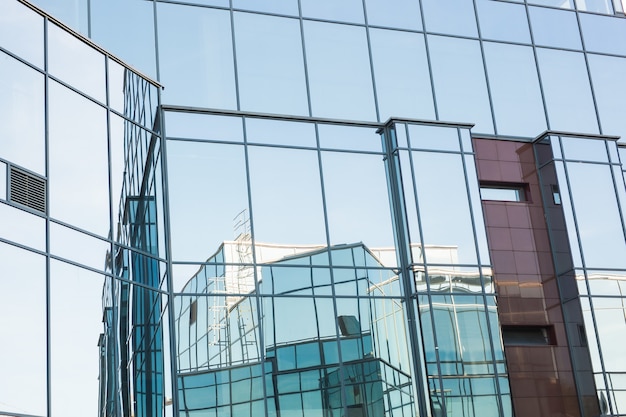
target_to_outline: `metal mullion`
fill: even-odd
[[[377,92],[376,83],[375,71],[374,66],[372,49],[370,31],[367,14],[366,1],[362,0],[362,4],[364,19],[364,26],[366,34],[366,39],[368,51],[368,56],[370,68],[370,72],[373,92],[373,96],[375,108],[376,120],[380,122],[380,112]]]
[[[414,385],[417,391],[417,407],[420,416],[428,416],[431,403],[430,399],[428,378],[425,366],[426,365],[423,342],[421,334],[420,314],[415,310],[419,307],[417,298],[413,294],[414,282],[410,265],[411,251],[407,217],[400,165],[399,155],[396,149],[395,126],[390,123],[384,128],[384,148],[386,155],[386,168],[394,228],[394,235],[396,241],[402,291],[402,299],[405,305],[407,330],[409,338],[409,350],[411,354],[414,376]],[[406,130],[408,141],[408,128],[403,126]]]
[[[479,43],[481,54],[481,60],[483,67],[488,99],[489,101],[490,110],[494,133],[497,135],[498,133],[497,124],[491,89],[486,59],[484,47],[484,40],[483,40],[480,26],[480,22],[476,0],[474,0],[473,3],[474,13],[475,17]],[[462,150],[461,138],[459,136],[459,142]],[[502,412],[502,409],[499,410]]]

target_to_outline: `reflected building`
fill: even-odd
[[[619,41],[626,32],[624,9],[621,0],[293,0],[269,1],[231,0],[0,0],[0,333],[0,417],[101,417],[433,417],[618,416],[626,414],[626,363],[621,347],[626,340],[626,204],[624,128],[626,49]]]

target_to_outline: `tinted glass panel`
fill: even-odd
[[[91,16],[91,32],[90,37],[134,68],[156,79],[155,44],[154,22],[153,3],[143,1],[106,0],[90,0]],[[115,30],[110,29],[115,26]]]
[[[528,47],[484,42],[484,50],[494,109],[497,132],[506,135],[534,137],[546,129],[546,123],[536,67],[532,48]]]
[[[529,7],[529,12],[534,40],[537,45],[541,45],[565,48],[580,49],[582,47],[577,18],[575,12],[567,12],[541,7]],[[553,30],[556,26],[560,30]]]
[[[255,0],[233,0],[233,8],[240,8],[250,10],[298,16],[299,13],[297,0],[266,0],[262,2]]]
[[[598,127],[589,83],[589,79],[583,55],[579,53],[538,48],[537,53],[540,72],[544,90],[550,125],[550,129],[578,132],[598,133]]]
[[[0,17],[0,44],[5,48],[39,67],[43,67],[43,20],[41,16],[34,12],[24,5],[16,1],[8,1],[6,0],[2,2],[3,13]]]
[[[489,0],[478,0],[477,4],[480,27],[482,38],[507,41],[530,43],[530,36],[525,6]]]
[[[588,54],[588,59],[599,115],[603,134],[618,135],[626,139],[626,127],[624,126],[621,108],[626,105],[626,84],[619,82],[615,82],[626,70],[626,58],[605,56],[592,54]]]
[[[106,102],[105,61],[102,54],[54,24],[49,24],[48,29],[48,69],[51,74],[103,103]],[[68,65],[68,62],[77,62],[81,62],[81,66]]]
[[[575,212],[586,266],[590,268],[626,268],[626,259],[618,254],[626,250],[623,228],[614,226],[621,224],[610,170],[608,166],[587,164],[570,164],[567,167]],[[604,204],[596,204],[600,200]]]
[[[44,118],[44,79],[41,74],[5,54],[0,51],[0,157],[42,175],[45,175]]]
[[[46,332],[46,266],[44,257],[0,242],[0,258],[2,262],[3,279],[0,280],[0,329],[4,339],[0,346],[0,367],[3,371],[0,377],[0,403],[4,412],[46,416],[47,402],[45,370],[47,365]],[[3,222],[7,219],[2,215]]]
[[[487,133],[493,133],[493,126],[480,47],[478,42],[470,40],[429,36],[428,40],[434,81],[436,102],[441,120],[475,123],[474,132]]]
[[[410,0],[366,0],[365,2],[367,13],[367,17],[369,25],[376,25],[387,26],[397,28],[413,29],[420,30],[422,25],[420,8],[418,3]]]
[[[50,178],[49,182],[50,192],[49,209],[51,216],[106,237],[109,232],[109,203],[108,155],[106,113],[104,109],[80,96],[59,84],[52,82],[50,86],[50,122],[49,153],[50,163],[49,172]]]
[[[432,0],[423,0],[422,3],[425,21],[425,29],[431,32],[467,36],[477,36],[477,31],[475,13],[473,3],[462,0],[450,0],[446,1]]]
[[[374,155],[352,155],[340,153],[325,152],[322,156],[322,162],[325,187],[325,194],[328,216],[330,238],[331,244],[352,243],[362,242],[365,246],[371,249],[393,248],[394,244],[391,222],[386,180],[382,156]],[[367,229],[361,226],[367,224]]]
[[[209,144],[190,142],[168,141],[168,168],[170,191],[171,231],[172,252],[175,259],[203,261],[212,256],[224,241],[233,241],[242,231],[237,226],[238,214],[248,211],[248,202],[246,188],[246,173],[243,147],[234,145]]]
[[[316,152],[256,147],[250,147],[248,153],[249,158],[253,215],[254,219],[254,236],[257,242],[276,244],[324,244],[326,240],[321,194],[319,164]]]
[[[160,68],[161,80],[167,88],[163,93],[163,102],[169,104],[178,104],[201,107],[234,109],[237,105],[235,91],[233,54],[230,15],[228,11],[163,3],[158,3]],[[179,46],[185,44],[185,49]]]
[[[235,13],[236,40],[239,90],[242,109],[270,113],[285,113],[301,115],[308,115],[308,107],[304,71],[300,22],[296,20],[243,13]]]
[[[312,114],[316,116],[339,118],[357,120],[376,120],[373,94],[372,79],[365,30],[359,27],[306,21],[304,25],[307,59],[309,74]]]
[[[328,0],[301,0],[302,15],[305,17],[311,17],[339,21],[361,23],[364,21],[363,6],[362,0],[346,0],[342,1]]]
[[[51,265],[50,290],[51,398],[52,411],[58,414],[69,416],[82,416],[85,409],[95,409],[98,405],[98,368],[93,364],[98,364],[100,359],[97,344],[100,335],[103,331],[102,291],[103,277],[88,271],[60,262],[52,261]],[[76,298],[77,293],[82,295]]]
[[[435,119],[432,97],[432,88],[430,82],[423,35],[405,32],[371,29],[370,36],[378,103],[381,120],[386,120],[390,117],[407,117],[429,119]]]

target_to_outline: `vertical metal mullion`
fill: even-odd
[[[530,13],[530,8],[527,2],[528,1],[524,1],[524,6],[526,10],[529,32],[532,48],[534,60],[540,92],[544,113],[545,120],[546,124],[546,129],[549,130],[550,128],[550,122],[547,104],[541,74],[538,57],[537,51],[537,47],[535,43],[534,36],[532,28],[532,23]]]
[[[436,121],[439,120],[439,113],[437,103],[435,88],[431,57],[427,31],[426,32],[426,28],[423,5],[420,0],[419,4],[423,35],[425,48],[425,52],[429,74],[429,78],[433,103],[433,108]]]
[[[372,85],[376,116],[376,120],[380,122],[380,113],[378,99],[376,84],[375,72],[373,58],[372,48],[370,35],[370,31],[367,14],[366,7],[366,1],[362,0],[362,4],[364,17],[364,21],[366,34],[366,39],[368,51],[368,56],[369,60]]]
[[[51,366],[52,360],[51,351],[52,347],[51,342],[51,273],[50,238],[50,224],[49,207],[50,187],[46,186],[45,241],[46,263],[46,358],[47,416],[52,417],[52,391]],[[49,120],[50,116],[49,108],[50,94],[50,82],[48,70],[48,17],[44,16],[43,21],[44,29],[43,33],[44,37],[43,41],[44,45],[44,135],[45,177],[49,183],[49,161],[50,155],[49,148],[50,124]]]
[[[426,370],[424,369],[425,359],[423,352],[423,342],[419,331],[421,327],[415,309],[418,303],[416,297],[414,302],[413,289],[414,283],[411,278],[410,245],[406,215],[406,210],[404,202],[398,157],[392,125],[388,125],[383,128],[384,148],[391,207],[394,224],[401,283],[403,290],[402,298],[405,305],[406,317],[410,343],[409,348],[412,358],[415,386],[417,390],[417,401],[418,416],[430,416],[430,400]]]
[[[476,0],[473,1],[474,14],[476,21],[476,25],[478,33],[478,38],[484,72],[484,76],[486,83],[487,92],[489,101],[490,111],[494,130],[494,134],[498,134],[497,124],[496,120],[490,83],[489,79],[487,66],[482,35],[480,27],[480,21],[478,13],[478,8]]]

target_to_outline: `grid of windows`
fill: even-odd
[[[97,408],[101,416],[171,417],[178,416],[434,416],[511,417],[515,394],[510,391],[497,307],[497,272],[492,269],[481,200],[525,201],[530,199],[524,184],[479,184],[471,136],[530,142],[547,129],[533,144],[536,158],[521,163],[539,170],[552,253],[573,364],[580,415],[626,413],[626,369],[618,348],[624,340],[622,282],[625,269],[624,178],[614,135],[626,133],[621,112],[626,104],[626,87],[617,82],[626,68],[626,50],[621,40],[626,29],[621,2],[609,0],[346,0],[253,1],[249,0],[120,0],[32,1],[59,18],[61,22],[21,0],[0,0],[0,258],[4,262],[0,282],[0,317],[11,318],[0,329],[11,342],[0,347],[0,398],[0,414],[54,417],[80,415]],[[17,168],[42,182],[33,207],[14,197],[12,172]],[[553,346],[545,328],[518,327],[512,337]],[[64,25],[89,36],[165,86],[145,77]],[[23,315],[23,296],[27,297],[32,308]],[[505,163],[496,149],[488,158]]]

